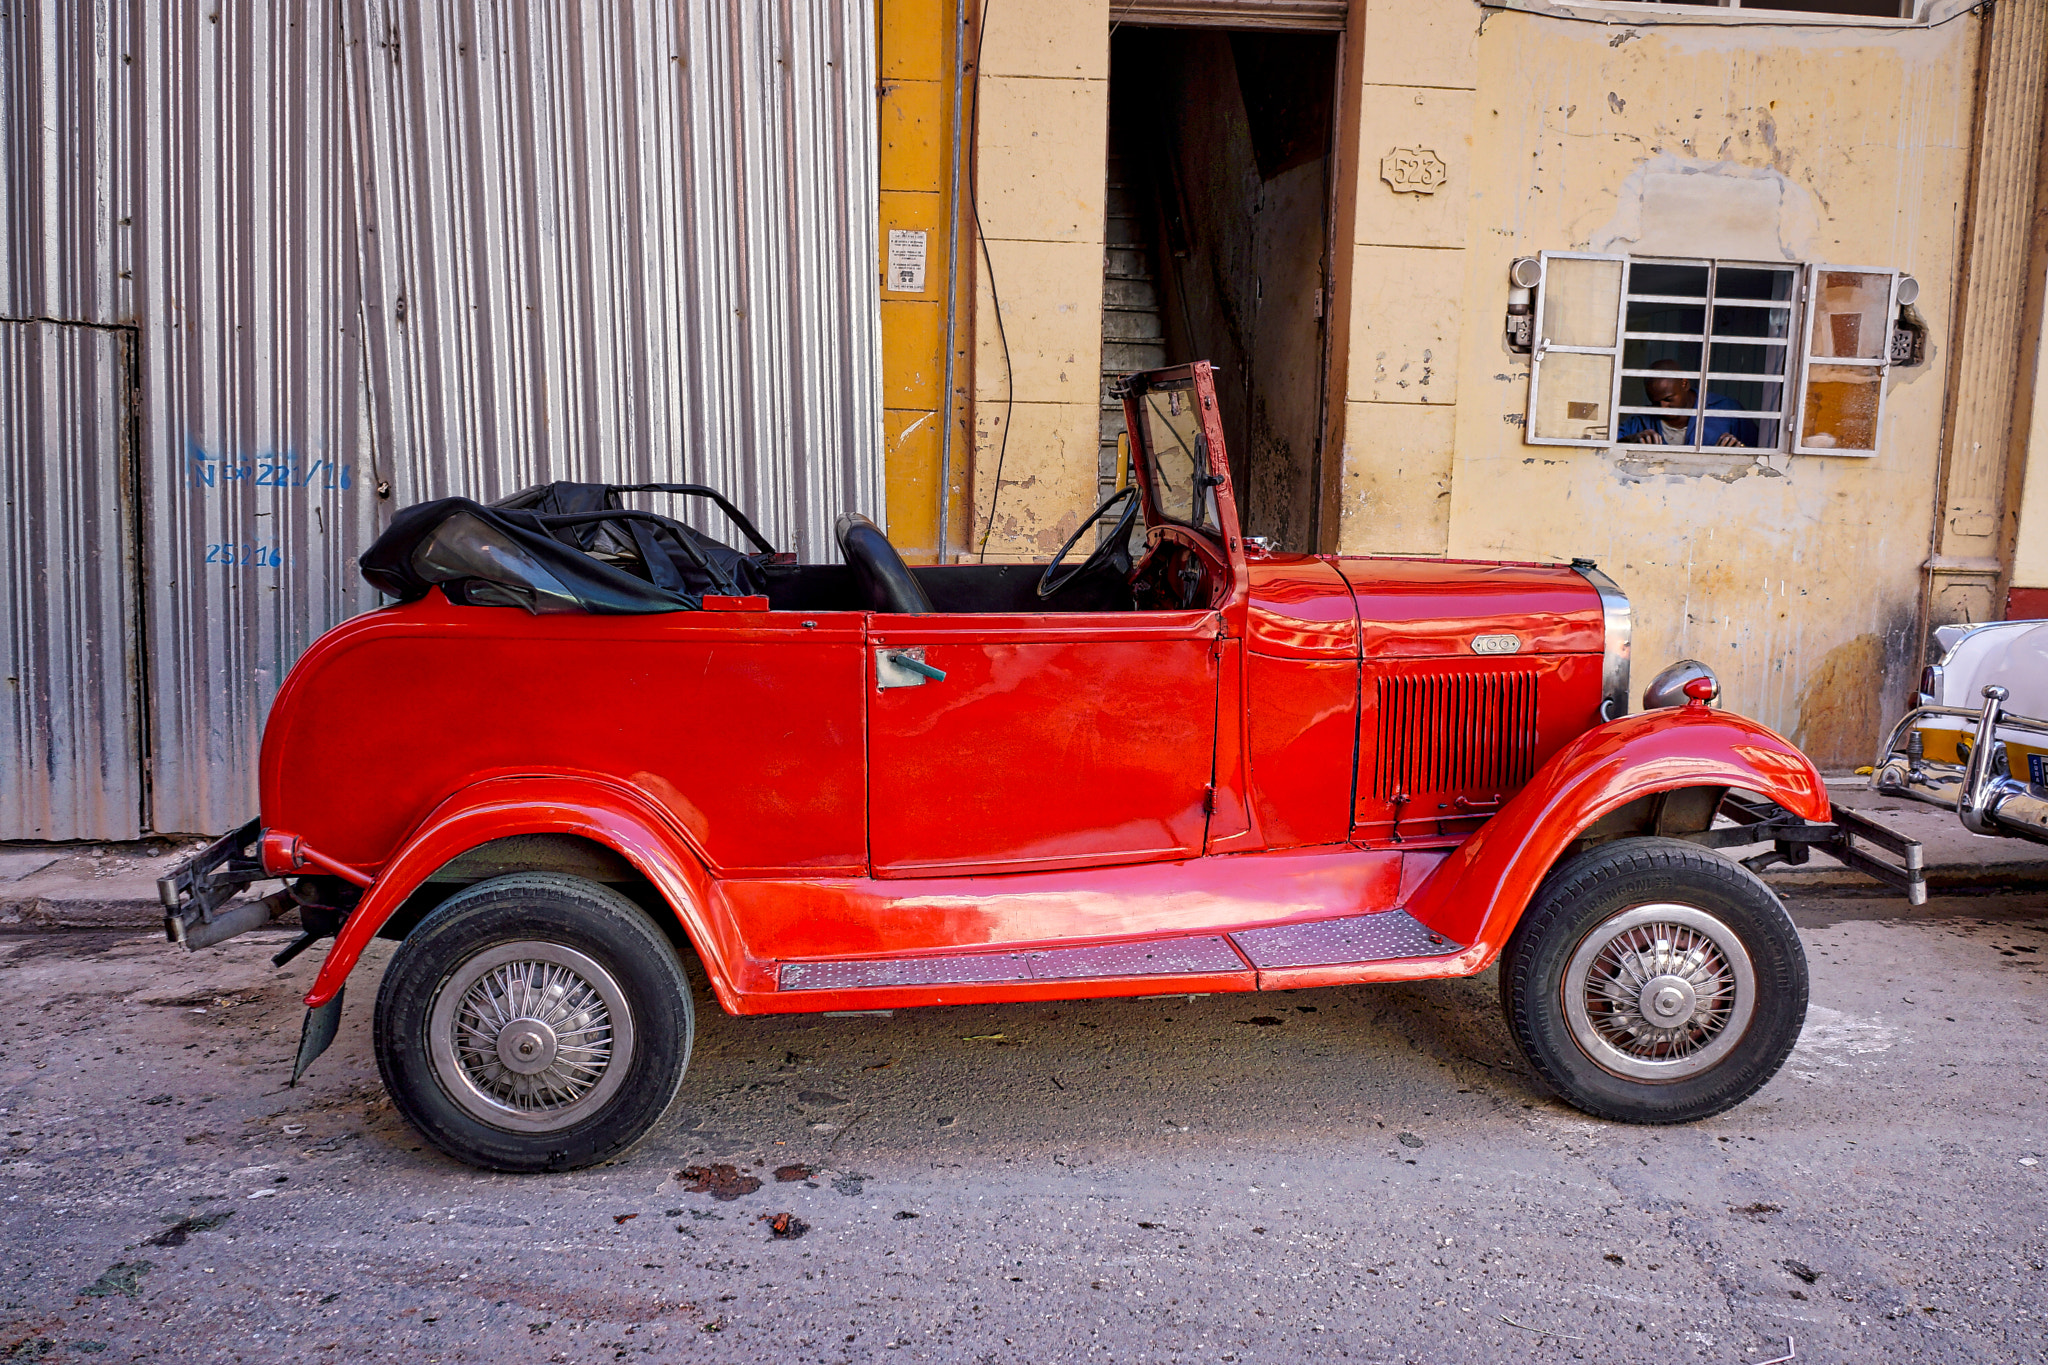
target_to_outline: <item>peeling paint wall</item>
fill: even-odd
[[[976,191],[982,246],[975,314],[973,552],[985,543],[989,560],[1050,558],[1096,503],[1108,108],[1109,0],[1042,0],[992,5],[986,12],[976,89]]]
[[[1724,680],[1726,704],[1783,731],[1828,766],[1864,763],[1920,665],[1920,603],[1940,486],[1946,384],[1971,182],[1974,100],[1986,20],[1972,13],[1914,26],[1730,21],[1629,24],[1618,8],[1583,7],[1576,17],[1487,8],[1470,0],[1361,0],[1352,6],[1341,120],[1329,447],[1337,460],[1324,492],[1325,547],[1345,552],[1552,560],[1591,555],[1630,593],[1636,609],[1636,686],[1677,657],[1706,659]],[[1892,371],[1875,457],[1660,453],[1654,447],[1564,448],[1523,441],[1529,366],[1502,338],[1509,262],[1544,249],[1881,267],[1914,274],[1929,331],[1926,363]],[[976,309],[974,532],[985,529],[1001,460],[990,556],[1046,557],[1091,506],[1107,37],[1106,0],[1053,0],[1030,9],[995,7],[982,62],[976,183],[1003,329],[985,280]],[[1382,175],[1382,162],[1405,149],[1441,158],[1444,178],[1431,192],[1405,192]]]
[[[1441,542],[1381,543],[1368,518],[1347,519],[1347,550],[1435,550],[1459,557],[1556,559],[1591,555],[1630,593],[1636,610],[1636,689],[1669,660],[1703,658],[1722,676],[1726,704],[1781,730],[1827,766],[1867,763],[1882,721],[1902,703],[1920,659],[1915,622],[1931,531],[1943,417],[1945,353],[1957,276],[1961,206],[1968,188],[1977,20],[1906,30],[1772,26],[1617,28],[1497,11],[1479,31],[1474,104],[1465,145],[1442,148],[1467,210],[1457,396],[1447,463],[1420,471],[1443,502]],[[1546,249],[1895,267],[1918,277],[1931,340],[1927,364],[1893,371],[1876,457],[1686,454],[1629,446],[1587,450],[1522,442],[1529,362],[1506,348],[1501,330],[1511,260]],[[1352,450],[1346,468],[1374,463],[1375,451]],[[1427,448],[1399,459],[1444,457]]]

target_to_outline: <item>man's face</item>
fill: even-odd
[[[1649,402],[1655,406],[1669,408],[1689,408],[1693,406],[1693,383],[1688,379],[1675,377],[1667,378],[1650,378],[1644,384]]]

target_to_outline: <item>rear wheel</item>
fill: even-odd
[[[373,1038],[380,1071],[397,1108],[435,1145],[454,1158],[489,1170],[526,1172],[573,1169],[620,1156],[654,1129],[677,1095],[692,1045],[694,1021],[687,983],[673,949],[632,901],[599,884],[556,873],[526,873],[480,882],[444,902],[407,937],[382,979]]]
[[[1755,1093],[1782,1067],[1803,1026],[1808,992],[1806,961],[1796,930],[1775,894],[1746,868],[1695,845],[1672,839],[1638,838],[1603,845],[1568,861],[1549,876],[1502,955],[1501,990],[1510,1029],[1530,1063],[1569,1103],[1599,1117],[1634,1123],[1686,1123],[1724,1111]]]

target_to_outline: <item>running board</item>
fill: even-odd
[[[1285,968],[1343,965],[1454,954],[1463,947],[1431,931],[1400,909],[1246,930],[1227,935],[1192,936],[1146,942],[1025,951],[964,953],[922,957],[785,963],[778,969],[778,991],[835,990],[990,984],[1181,975],[1210,975]]]
[[[1241,931],[1231,937],[1256,968],[1267,970],[1287,968],[1343,965],[1399,959],[1433,957],[1461,952],[1463,947],[1428,929],[1402,909],[1369,914]]]

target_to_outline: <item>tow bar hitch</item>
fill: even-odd
[[[1836,807],[1830,823],[1812,823],[1768,801],[1748,799],[1731,794],[1724,797],[1718,811],[1736,824],[1686,836],[1689,840],[1711,848],[1738,847],[1770,841],[1774,848],[1741,860],[1751,871],[1760,872],[1774,864],[1803,865],[1816,850],[1848,867],[1904,892],[1910,905],[1923,906],[1927,897],[1923,850],[1919,842],[1896,833],[1851,810]],[[1895,856],[1896,863],[1878,857],[1870,850],[1881,850]]]

